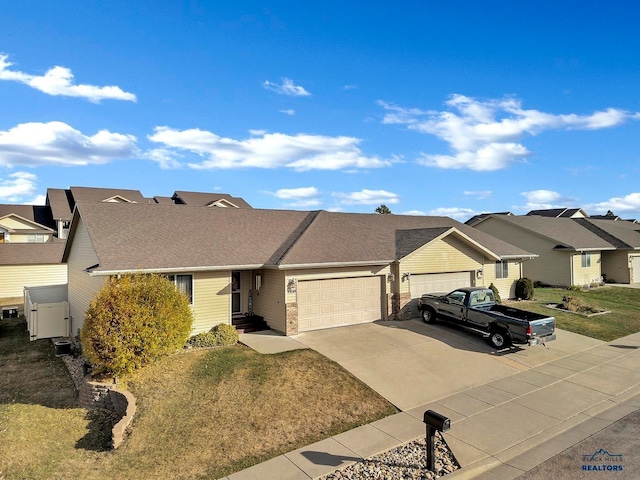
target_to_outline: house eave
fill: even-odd
[[[228,265],[188,267],[189,266],[182,267],[160,268],[142,268],[120,269],[90,269],[84,270],[91,276],[107,276],[137,273],[157,274],[174,273],[190,273],[206,271],[220,271],[243,270],[254,270],[263,268],[264,264],[255,264],[251,265]]]
[[[331,262],[315,263],[295,264],[291,264],[272,266],[265,266],[265,268],[275,268],[281,270],[297,269],[322,268],[350,267],[369,266],[380,266],[384,267],[396,261],[391,259],[389,260],[370,261],[352,262]]]

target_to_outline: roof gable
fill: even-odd
[[[40,232],[44,231],[49,232],[53,232],[53,230],[45,226],[16,214],[12,213],[0,217],[0,226],[10,232],[31,230]]]

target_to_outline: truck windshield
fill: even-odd
[[[470,294],[470,306],[475,306],[490,305],[495,303],[493,292],[490,290],[481,290],[479,291],[475,291]]]

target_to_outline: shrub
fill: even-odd
[[[123,375],[152,362],[162,356],[172,353],[183,346],[189,335],[193,318],[187,297],[176,289],[173,283],[158,275],[135,274],[113,279],[100,290],[90,304],[80,336],[84,354],[95,367],[94,372],[105,375]]]
[[[501,302],[501,298],[499,294],[499,292],[496,286],[492,283],[491,283],[489,287],[493,292],[494,293],[495,301],[498,304],[502,303]]]
[[[211,330],[207,332],[203,332],[190,337],[187,342],[187,346],[194,347],[213,347],[217,346],[217,339],[215,335]]]
[[[226,324],[220,324],[215,326],[212,330],[218,342],[218,345],[224,346],[227,345],[233,345],[237,343],[239,339],[239,335],[236,329],[232,325]]]
[[[523,300],[529,300],[533,298],[534,290],[534,286],[532,281],[528,278],[524,277],[516,281],[515,289],[516,297]]]
[[[210,331],[197,334],[189,338],[186,345],[192,347],[211,347],[233,345],[237,343],[239,339],[238,333],[232,325],[224,324],[219,324],[212,328]]]

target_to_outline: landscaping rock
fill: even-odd
[[[322,478],[324,480],[354,480],[358,479],[397,480],[430,480],[439,478],[458,469],[459,466],[448,446],[443,440],[439,433],[436,433],[435,442],[435,452],[436,456],[435,467],[436,473],[426,469],[426,441],[424,437],[396,448],[351,465],[337,471]]]

